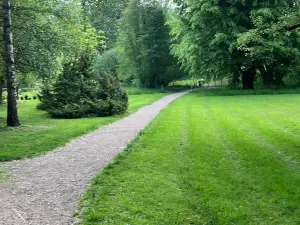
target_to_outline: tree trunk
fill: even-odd
[[[3,88],[4,82],[0,77],[0,106],[2,106],[3,102],[2,98],[3,92]]]
[[[4,38],[5,60],[6,77],[7,83],[7,95],[8,93],[7,100],[7,126],[14,126],[12,127],[20,126],[20,123],[18,117],[17,105],[16,92],[16,79],[15,64],[13,46],[12,24],[11,15],[11,4],[10,0],[3,0],[3,22]]]
[[[254,82],[255,74],[253,70],[251,69],[247,70],[242,72],[242,77],[243,89],[250,89],[254,90]]]
[[[263,67],[259,68],[259,69],[263,82],[264,86],[268,88],[272,87],[273,83],[273,75],[274,73],[272,68],[270,67]]]
[[[284,86],[284,82],[283,80],[284,76],[284,72],[280,71],[279,71],[275,73],[275,80],[274,82],[277,89],[279,89],[279,88]]]

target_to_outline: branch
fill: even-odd
[[[300,28],[300,24],[298,24],[287,28],[287,31],[292,31],[298,28]]]

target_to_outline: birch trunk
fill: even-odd
[[[3,23],[4,37],[5,61],[5,65],[7,85],[7,126],[14,126],[12,127],[20,126],[20,123],[18,117],[17,103],[16,92],[16,79],[15,64],[13,46],[12,24],[11,15],[11,4],[10,0],[3,0]]]

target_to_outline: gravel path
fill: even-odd
[[[152,104],[141,109],[136,113],[129,116],[108,126],[103,127],[96,131],[72,141],[65,146],[47,154],[41,157],[19,161],[0,163],[0,170],[8,171],[12,175],[8,181],[0,183],[0,224],[3,225],[65,225],[74,223],[73,213],[76,209],[76,205],[82,196],[91,179],[115,157],[119,153],[126,148],[127,144],[134,140],[138,133],[156,117],[162,109],[166,107],[169,103],[188,92],[181,92],[183,93],[172,94],[165,97]]]

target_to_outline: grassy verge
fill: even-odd
[[[300,224],[300,128],[300,95],[294,95],[203,97],[198,93],[193,93],[178,100],[160,114],[138,139],[132,143],[128,149],[94,179],[93,183],[82,202],[82,212],[81,216],[85,225],[104,224],[129,224],[133,225],[152,224],[217,224],[221,225],[228,224],[248,225],[253,224],[287,224],[292,225]]]
[[[0,145],[0,161],[5,161],[19,159],[27,157],[32,157],[54,149],[63,145],[71,139],[89,132],[96,129],[101,126],[111,123],[127,115],[116,116],[103,118],[66,119],[55,119],[51,118],[44,112],[36,110],[37,101],[30,100],[32,101],[22,101],[19,105],[19,113],[22,127],[18,128],[9,128],[5,127],[5,121],[6,111],[5,107],[0,107],[0,134],[1,138]],[[144,106],[152,103],[166,94],[154,92],[150,94],[141,90],[139,94],[129,94],[129,108],[128,113],[134,112]]]
[[[258,89],[252,90],[234,89],[230,89],[226,87],[210,88],[205,87],[203,91],[203,96],[230,96],[249,95],[272,95],[291,94],[300,94],[300,88],[284,88],[276,90],[277,89]],[[202,93],[202,89],[197,87],[196,92],[201,93]]]

